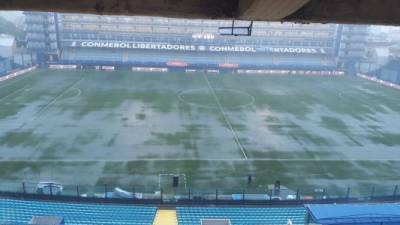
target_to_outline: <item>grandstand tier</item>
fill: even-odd
[[[177,207],[177,213],[178,223],[181,225],[199,225],[202,219],[229,219],[232,225],[254,225],[259,224],[268,225],[287,224],[289,220],[294,224],[305,224],[306,211],[303,207],[293,208],[209,208],[181,207]]]
[[[164,66],[173,61],[181,61],[190,68],[218,68],[220,64],[234,64],[236,68],[269,68],[286,69],[333,70],[340,65],[352,67],[356,61],[363,57],[366,50],[365,46],[366,26],[356,26],[325,24],[301,25],[303,24],[260,22],[254,23],[252,36],[241,38],[219,35],[218,27],[229,26],[230,21],[191,20],[150,17],[104,16],[56,13],[44,13],[26,12],[27,36],[27,46],[39,55],[36,57],[40,63],[56,63],[100,66],[105,65],[142,66]],[[44,37],[43,32],[50,33]],[[236,25],[241,25],[242,20]]]
[[[156,212],[156,207],[131,206],[121,205],[110,205],[88,204],[58,203],[54,202],[34,201],[28,201],[4,199],[0,199],[0,224],[26,224],[35,216],[53,216],[62,217],[66,224],[73,224],[77,225],[86,224],[94,224],[137,225],[151,225]]]

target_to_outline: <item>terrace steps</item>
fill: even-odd
[[[177,219],[176,210],[169,209],[169,210],[168,210],[161,209],[157,210],[155,218],[153,222],[153,225],[178,225]]]

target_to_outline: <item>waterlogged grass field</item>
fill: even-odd
[[[159,174],[185,173],[187,186],[201,188],[240,188],[246,186],[247,174],[254,174],[254,187],[263,187],[277,180],[292,189],[302,186],[313,186],[333,188],[364,188],[373,184],[394,185],[399,182],[400,158],[400,92],[371,82],[352,77],[238,75],[228,74],[218,75],[171,73],[152,73],[40,70],[0,83],[0,182],[34,182],[46,180],[56,181],[65,184],[100,185],[105,183],[111,186],[133,187],[158,186]]]

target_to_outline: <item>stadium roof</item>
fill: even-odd
[[[388,25],[400,25],[400,0],[82,0],[78,1],[64,0],[13,0],[11,1],[0,1],[0,10],[54,11],[61,12],[89,13],[100,14],[146,15],[151,16],[159,16],[185,18],[231,19],[274,21],[310,22],[333,23],[387,24]]]
[[[340,204],[338,205],[306,205],[307,210],[314,222],[320,224],[326,225],[343,224],[377,224],[383,223],[400,224],[400,204]]]

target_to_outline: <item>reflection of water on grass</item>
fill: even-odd
[[[233,89],[215,88],[216,95],[220,98],[221,104],[224,108],[239,108],[243,107],[244,108],[252,105],[255,101],[254,97],[248,93],[240,90]],[[181,91],[178,95],[178,99],[183,102],[189,105],[206,108],[219,108],[215,104],[213,100],[212,93],[209,93],[209,88],[199,88],[197,89],[193,89]],[[240,102],[235,102],[232,104],[227,101],[242,101]],[[230,99],[223,99],[227,96]]]

